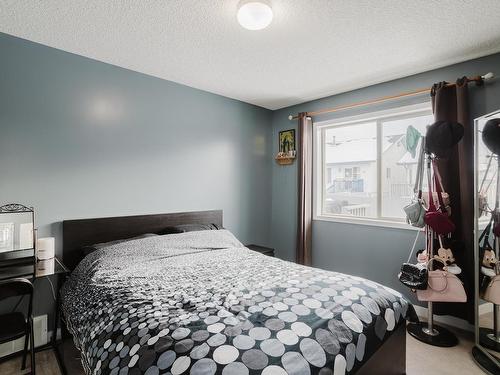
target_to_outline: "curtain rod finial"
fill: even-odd
[[[495,73],[489,72],[488,73],[482,76],[481,78],[484,80],[489,80],[495,77],[494,74]]]
[[[289,115],[288,118],[290,121],[293,120],[293,115]]]

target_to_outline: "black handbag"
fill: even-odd
[[[409,263],[404,263],[401,267],[401,271],[398,276],[400,282],[411,289],[419,290],[423,290],[427,289],[428,276],[428,272],[427,268],[420,268],[413,264]]]
[[[414,290],[423,290],[427,289],[428,276],[428,272],[427,267],[421,268],[413,264],[409,263],[412,255],[416,247],[421,230],[418,230],[417,234],[414,241],[413,245],[410,251],[409,257],[407,262],[402,264],[401,268],[401,272],[398,274],[398,278],[402,284]]]

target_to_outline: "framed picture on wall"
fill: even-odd
[[[12,251],[14,248],[14,223],[0,223],[0,254],[1,252],[5,252]]]
[[[295,156],[296,147],[295,142],[295,129],[288,129],[290,130],[280,131],[279,134],[279,152],[282,154],[287,155],[291,155]]]

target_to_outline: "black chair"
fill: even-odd
[[[12,341],[25,336],[25,340],[21,370],[25,369],[28,349],[28,343],[31,342],[30,348],[31,366],[31,374],[35,375],[34,333],[33,326],[32,308],[33,300],[33,285],[29,280],[21,278],[9,279],[11,280],[0,281],[0,301],[10,297],[23,296],[29,296],[29,300],[27,313],[18,312],[14,312],[0,315],[0,344]]]

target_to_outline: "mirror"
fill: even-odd
[[[34,229],[34,209],[18,204],[8,204],[0,207],[0,265],[6,262],[10,263],[16,261],[25,260],[34,261],[35,236]]]
[[[475,119],[474,123],[475,131],[475,230],[475,306],[476,310],[475,329],[475,346],[473,350],[473,356],[475,360],[487,373],[496,374],[500,373],[500,226],[500,157],[497,152],[500,147],[500,138],[495,137],[496,133],[500,134],[500,120],[498,125],[493,119],[500,119],[500,111],[500,110]]]

